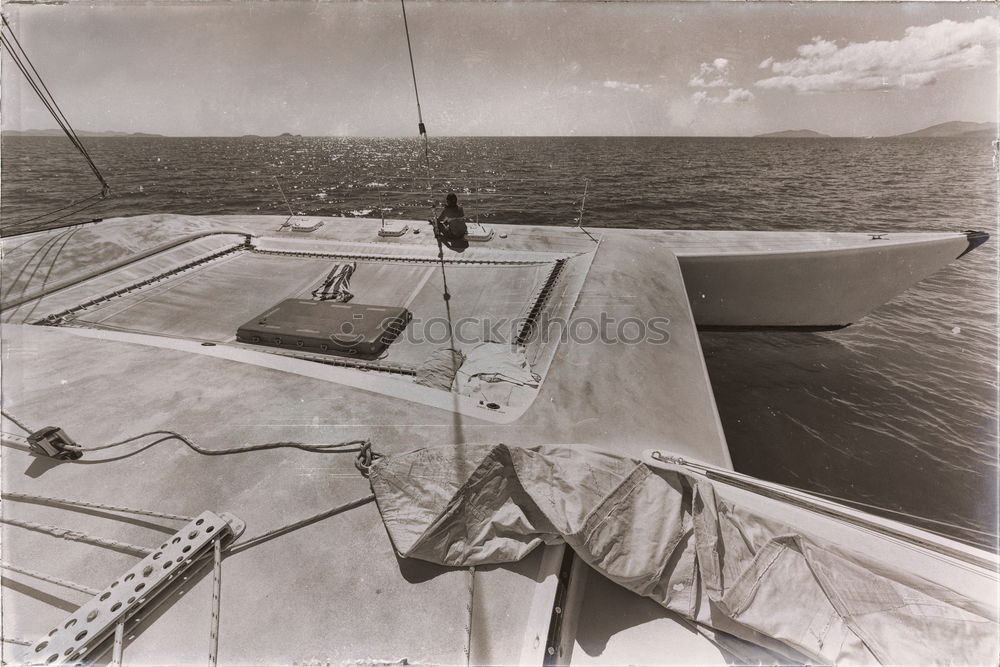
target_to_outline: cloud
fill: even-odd
[[[647,92],[653,87],[649,84],[642,84],[611,80],[605,80],[604,82],[594,85],[599,85],[604,88],[627,91],[625,92]]]
[[[716,58],[710,63],[701,63],[698,73],[691,76],[688,85],[692,87],[709,88],[729,86],[730,64],[729,60],[724,58]]]
[[[756,98],[751,91],[741,88],[731,88],[725,96],[714,96],[703,90],[694,92],[691,97],[691,101],[698,105],[721,104],[734,104],[747,103],[752,101]]]
[[[728,94],[721,100],[723,104],[745,103],[753,101],[755,97],[751,91],[741,88],[735,88],[729,90]]]
[[[769,57],[759,64],[760,69],[769,69],[776,75],[757,81],[755,85],[761,88],[793,91],[803,93],[863,90],[914,89],[935,83],[939,74],[949,71],[987,66],[995,62],[994,46],[1000,36],[1000,21],[993,17],[986,17],[968,22],[943,21],[927,26],[917,26],[906,28],[903,38],[892,41],[876,40],[862,43],[850,42],[842,46],[821,37],[814,37],[812,41],[797,48],[798,57],[782,61]]]

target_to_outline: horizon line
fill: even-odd
[[[435,139],[626,139],[735,139],[739,138],[786,139],[885,139],[904,138],[921,130],[891,135],[829,135],[817,132],[815,136],[779,136],[786,131],[779,131],[748,135],[663,135],[655,134],[641,135],[637,134],[627,135],[577,134],[559,135],[530,134],[512,135],[434,135]],[[99,131],[80,130],[76,133],[83,138],[145,138],[208,139],[279,139],[283,138],[320,139],[408,139],[418,141],[421,137],[409,135],[344,135],[296,134],[286,133],[274,135],[248,134],[186,134],[180,135],[146,132]],[[0,130],[0,136],[28,136],[37,133],[33,138],[48,138],[65,136],[59,128],[36,130]],[[957,135],[910,137],[915,138],[963,138],[962,134]],[[978,132],[972,129],[969,134]]]
[[[837,138],[841,139],[854,138],[870,139],[879,138],[892,138],[910,135],[946,125],[963,125],[998,126],[997,121],[991,119],[984,121],[953,120],[937,123],[907,132],[887,135],[860,134],[850,135],[832,135],[805,128],[779,130],[752,134],[688,135],[656,134],[530,134],[508,135],[480,134],[435,135],[436,138],[452,139],[459,138],[678,138]],[[306,138],[341,139],[360,138],[383,139],[419,139],[421,135],[339,134],[305,134],[286,131],[275,134],[260,134],[249,132],[234,134],[167,134],[147,131],[95,130],[82,129],[77,131],[69,128],[77,134],[92,135],[111,135],[104,138],[145,136],[168,138]],[[62,128],[52,127],[17,129],[0,127],[0,134],[12,135],[51,134],[57,136],[64,134]],[[799,137],[787,136],[797,133],[811,135]],[[982,130],[970,130],[967,132],[976,132]]]

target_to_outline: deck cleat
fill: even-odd
[[[76,460],[82,457],[82,450],[61,428],[54,426],[47,426],[28,435],[26,439],[32,452],[36,454],[59,460]]]

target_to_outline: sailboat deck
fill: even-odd
[[[109,221],[4,239],[0,297],[4,409],[33,428],[57,424],[84,447],[156,430],[175,430],[210,450],[266,442],[326,443],[368,438],[387,455],[433,445],[504,442],[509,444],[576,443],[637,457],[651,448],[730,469],[731,465],[695,328],[720,316],[739,323],[842,325],[962,254],[972,243],[964,233],[894,234],[890,241],[859,234],[658,231],[495,226],[495,238],[439,257],[437,243],[417,221],[403,238],[379,238],[377,220],[327,218],[313,233],[289,232],[283,217],[159,215]],[[355,660],[463,663],[541,663],[560,561],[558,546],[540,550],[520,563],[470,573],[397,558],[374,506],[368,503],[227,556],[223,576],[220,657],[222,665]],[[21,432],[4,423],[4,491],[195,515],[205,510],[232,512],[256,535],[365,496],[370,490],[348,455],[316,454],[290,449],[205,457],[174,441],[87,453],[80,462],[59,462],[30,454]],[[509,403],[495,409],[476,397],[416,384],[412,373],[438,343],[418,337],[394,341],[385,358],[363,363],[233,342],[235,327],[282,299],[312,293],[335,262],[359,263],[351,288],[358,302],[406,306],[419,318],[516,317],[529,313],[583,326],[568,335],[529,341],[524,352],[539,386],[511,389]],[[720,659],[704,640],[659,608],[592,577],[582,592],[574,661],[607,663],[642,654],[658,662]],[[206,649],[190,638],[208,637],[211,576],[202,570],[126,638],[129,663],[203,663]],[[31,527],[4,524],[5,560],[99,589],[136,563],[134,555],[57,539]],[[152,547],[178,526],[167,519],[122,519],[113,511],[71,509],[54,501],[4,501],[4,516]],[[5,635],[39,639],[87,597],[17,573],[3,578]],[[592,336],[595,323],[657,320],[663,335],[624,341]]]
[[[606,232],[598,244],[578,229],[511,231],[504,242],[444,255],[454,318],[488,307],[505,316],[523,312],[557,257],[567,263],[544,306],[550,314],[584,319],[662,316],[668,335],[666,343],[612,344],[568,338],[529,348],[529,358],[544,378],[529,402],[502,415],[388,372],[334,366],[227,342],[233,323],[270,301],[311,291],[336,259],[264,254],[241,249],[78,311],[61,326],[32,325],[101,292],[243,242],[231,232],[249,233],[275,224],[273,219],[219,225],[224,235],[203,235],[211,225],[183,219],[175,231],[202,235],[179,243],[138,224],[127,232],[112,222],[104,240],[60,249],[67,263],[23,259],[24,247],[5,256],[5,303],[62,285],[44,297],[10,306],[3,312],[4,408],[32,427],[57,424],[86,447],[153,430],[176,430],[208,449],[281,441],[320,443],[369,438],[382,453],[404,452],[420,446],[475,442],[569,442],[635,454],[653,445],[729,467],[728,456],[676,258],[628,232]],[[476,571],[471,632],[469,626],[470,573],[397,559],[373,504],[325,519],[226,558],[223,576],[220,659],[223,664],[257,664],[356,659],[441,663],[472,662],[513,663],[544,645],[548,614],[525,617],[526,608],[552,609],[551,589],[540,584],[554,575],[552,556],[543,549],[521,563]],[[247,523],[247,535],[255,535],[368,494],[351,455],[325,455],[285,449],[227,456],[203,457],[176,441],[89,453],[79,462],[58,462],[33,456],[11,424],[4,427],[4,488],[8,491],[194,515],[206,510],[231,512]],[[176,637],[207,638],[211,575],[207,570],[192,578],[185,592],[150,614],[126,641],[129,662],[202,662],[205,650],[197,640],[178,643]],[[136,561],[115,550],[62,541],[23,527],[4,525],[5,558],[99,589]],[[361,260],[352,291],[379,299],[409,298],[412,311],[440,317],[442,268],[427,235],[412,244],[391,243],[406,260]],[[5,502],[5,517],[63,527],[149,547],[177,528],[176,522],[153,518],[122,522],[101,511],[74,511],[47,503]],[[16,574],[5,579],[5,633],[31,639],[43,636],[87,596]],[[33,241],[43,247],[67,232],[52,232]],[[369,254],[376,226],[365,224]]]

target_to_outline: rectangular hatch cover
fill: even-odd
[[[379,356],[405,328],[411,316],[404,307],[294,299],[285,300],[239,327],[236,334],[238,342],[319,353],[345,355],[363,358],[371,358]]]

